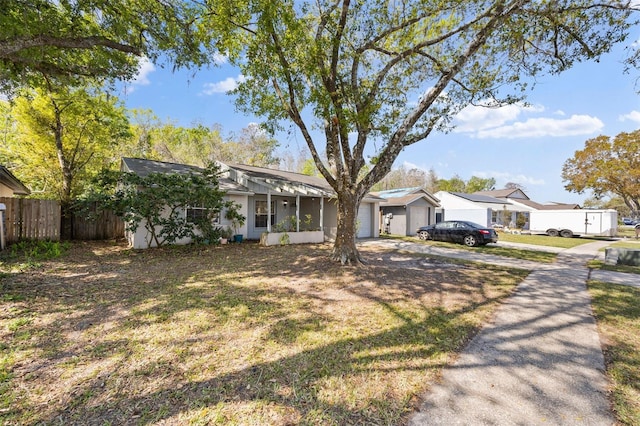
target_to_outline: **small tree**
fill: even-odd
[[[128,172],[102,171],[97,180],[97,186],[105,189],[99,194],[92,196],[91,200],[98,200],[104,208],[111,208],[125,221],[127,231],[134,232],[143,225],[149,235],[148,248],[154,243],[158,246],[174,243],[181,238],[194,238],[198,229],[203,225],[196,220],[188,220],[185,213],[186,209],[190,207],[202,208],[207,213],[206,218],[209,222],[224,209],[236,212],[238,204],[224,200],[225,192],[219,189],[218,177],[219,171],[213,164],[200,171],[194,167],[194,173],[180,174],[151,173],[143,176]]]
[[[234,202],[230,202],[228,206],[226,211],[225,218],[231,221],[234,235],[237,235],[239,228],[243,226],[247,218],[239,212],[240,205]]]

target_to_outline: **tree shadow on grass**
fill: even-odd
[[[413,389],[398,390],[384,380],[416,371],[421,381],[442,366],[452,350],[459,349],[478,326],[468,314],[505,297],[507,289],[487,291],[483,281],[496,280],[497,270],[489,279],[472,268],[434,268],[419,257],[367,251],[372,266],[365,268],[341,268],[328,260],[328,248],[321,246],[263,248],[242,244],[232,248],[158,250],[143,253],[126,251],[105,254],[86,248],[73,259],[48,263],[42,271],[32,273],[27,280],[10,282],[7,290],[19,300],[11,305],[40,320],[26,327],[32,337],[16,343],[19,350],[36,355],[12,367],[13,383],[28,388],[52,391],[34,402],[21,393],[9,410],[0,416],[25,423],[104,424],[147,424],[163,420],[179,424],[179,418],[206,408],[208,422],[234,421],[232,411],[238,407],[250,410],[249,418],[268,423],[393,424],[406,414]],[[366,318],[366,312],[357,309],[343,321],[355,321],[352,329],[339,328],[332,309],[349,309],[360,305],[381,311],[381,329],[359,332],[358,314]],[[354,395],[330,389],[339,381],[350,381]],[[367,386],[366,380],[380,380],[381,393]],[[317,340],[306,342],[299,339],[311,335]],[[232,348],[244,338],[247,346]],[[218,359],[215,351],[228,351]],[[218,365],[221,359],[231,365]]]

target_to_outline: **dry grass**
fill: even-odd
[[[217,247],[184,247],[132,252],[120,244],[78,243],[64,257],[23,268],[4,262],[0,300],[0,424],[214,424],[263,425],[306,424],[331,425],[362,424],[375,425],[400,424],[415,407],[426,388],[526,273],[497,267],[451,264],[428,258],[367,249],[362,253],[369,265],[365,268],[340,267],[328,261],[329,246],[260,247],[252,243]]]
[[[599,282],[589,282],[589,289],[593,299],[594,312],[598,323],[598,327],[603,344],[608,376],[611,383],[611,397],[618,421],[625,425],[640,425],[640,289]]]

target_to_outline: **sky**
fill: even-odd
[[[426,139],[405,149],[394,163],[394,168],[404,164],[407,168],[433,169],[439,178],[449,179],[456,175],[466,180],[473,176],[496,179],[496,190],[511,182],[520,184],[531,199],[538,202],[583,203],[591,194],[576,194],[565,190],[561,175],[563,165],[578,150],[583,149],[586,141],[601,135],[613,137],[622,132],[630,132],[640,129],[640,69],[625,74],[623,61],[629,53],[619,46],[596,62],[578,64],[561,75],[541,77],[527,98],[528,106],[513,105],[498,109],[469,107],[456,116],[456,129],[446,134],[432,134]],[[200,123],[208,126],[219,124],[224,135],[236,134],[251,123],[261,122],[259,117],[244,115],[235,109],[232,96],[227,93],[244,77],[220,56],[218,66],[203,70],[173,72],[143,61],[137,79],[121,88],[119,96],[127,108],[150,109],[160,119],[184,126]],[[296,155],[305,145],[304,139],[294,132],[277,134],[281,152],[290,151]],[[640,31],[636,32],[631,40],[640,40]]]

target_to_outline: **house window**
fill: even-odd
[[[255,228],[267,228],[267,215],[268,217],[267,200],[255,200]],[[270,224],[273,225],[275,224],[275,220],[276,214],[275,208],[276,206],[274,201],[271,201],[271,209]]]
[[[211,218],[213,224],[220,224],[220,215],[219,211],[213,211],[204,207],[198,206],[189,206],[186,210],[186,220],[190,223],[194,223]]]

